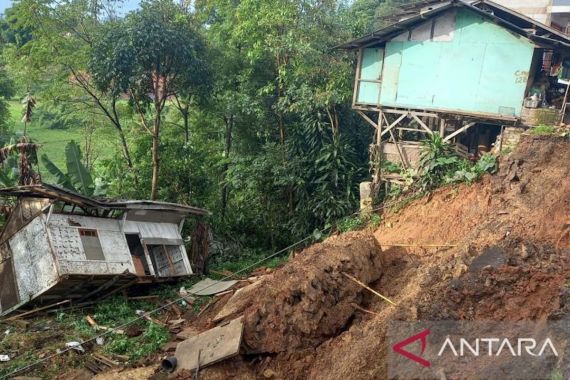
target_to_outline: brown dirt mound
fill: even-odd
[[[245,314],[244,343],[247,353],[268,353],[291,352],[305,348],[314,347],[339,333],[346,325],[354,314],[353,304],[360,304],[362,297],[363,289],[355,284],[347,283],[347,279],[342,273],[347,273],[356,277],[367,283],[377,280],[382,272],[382,257],[378,244],[371,233],[350,233],[345,235],[332,237],[301,252],[285,267],[264,279],[264,283],[258,287],[255,295],[241,313]]]
[[[303,379],[386,379],[386,325],[391,320],[428,320],[451,319],[495,320],[556,319],[570,316],[570,238],[568,229],[570,222],[570,140],[551,137],[524,136],[517,150],[500,164],[500,172],[471,186],[447,187],[412,203],[398,213],[385,215],[383,226],[373,234],[383,249],[382,253],[368,233],[354,233],[332,238],[305,251],[271,276],[246,308],[245,342],[250,352],[258,354],[241,356],[206,369],[200,377],[206,379],[242,378]],[[392,306],[362,290],[341,275],[340,271],[347,271],[397,302],[397,306]],[[455,244],[450,248],[394,247],[395,243],[428,244]],[[373,315],[354,310],[352,302],[377,314]]]

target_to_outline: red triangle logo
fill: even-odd
[[[404,349],[404,347],[418,340],[422,341],[421,342],[421,351],[420,355],[423,355],[427,345],[427,337],[430,333],[429,328],[419,333],[397,343],[392,346],[393,351],[398,353],[411,360],[416,362],[425,367],[430,367],[431,363],[423,358],[412,353]]]

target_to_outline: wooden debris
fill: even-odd
[[[229,294],[235,292],[232,290],[228,290],[223,292],[222,292],[215,295],[213,296],[215,297],[219,297],[223,296],[227,294]]]
[[[377,316],[381,315],[379,314],[363,308],[358,305],[354,303],[351,303],[351,306],[358,310],[359,310],[365,313]]]
[[[178,342],[167,342],[161,349],[162,351],[166,353],[170,353],[175,351],[178,345]]]
[[[179,343],[175,353],[178,362],[177,369],[182,370],[192,370],[202,368],[206,366],[234,356],[238,355],[243,333],[243,316],[221,326],[212,329]]]
[[[114,361],[111,359],[101,354],[93,354],[92,356],[98,361],[110,367],[117,366],[121,365],[120,364],[119,362]]]
[[[71,302],[71,300],[64,300],[64,301],[38,308],[32,310],[6,319],[3,321],[9,321],[13,320],[27,316],[29,316],[48,309],[56,307],[61,305],[66,304]]]
[[[103,355],[99,354],[92,354],[91,358],[86,361],[84,365],[86,368],[94,374],[96,374],[107,371],[111,369],[120,365],[121,364]]]
[[[99,330],[108,331],[113,330],[113,334],[114,333],[122,335],[124,334],[124,331],[120,329],[115,329],[104,326],[102,326],[98,325],[96,321],[89,315],[88,314],[85,318],[91,327],[92,326],[96,331]]]
[[[397,305],[393,301],[374,290],[354,277],[344,272],[341,272],[344,276],[348,278],[362,287],[368,290],[382,299],[389,303],[393,305]]]
[[[176,336],[177,339],[181,340],[185,340],[197,335],[200,333],[197,329],[191,326],[184,329],[179,333]]]
[[[89,325],[93,327],[97,326],[97,324],[90,315],[87,315],[85,318],[89,324]]]

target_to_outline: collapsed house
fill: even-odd
[[[470,1],[452,0],[429,4],[411,11],[396,23],[368,35],[343,44],[339,48],[356,51],[358,55],[353,100],[353,107],[376,131],[371,149],[371,157],[375,166],[374,181],[397,179],[392,175],[380,172],[380,160],[385,159],[401,164],[403,168],[416,167],[419,160],[420,141],[427,135],[439,134],[444,140],[455,145],[457,153],[467,158],[475,159],[492,148],[496,141],[504,141],[504,133],[520,133],[520,126],[530,126],[542,124],[557,124],[564,120],[568,98],[568,81],[564,78],[570,78],[570,38],[561,32],[501,5],[486,0]]]
[[[4,315],[32,301],[40,303],[67,300],[78,302],[102,293],[114,292],[132,285],[167,281],[193,274],[181,234],[185,218],[190,215],[203,216],[209,214],[206,210],[184,205],[153,201],[115,201],[89,198],[52,185],[43,184],[0,189],[0,196],[17,197],[16,204],[9,216],[0,238],[0,315]]]

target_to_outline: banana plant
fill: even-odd
[[[65,188],[86,196],[102,195],[103,190],[100,186],[96,186],[90,173],[83,163],[81,150],[78,144],[72,140],[65,146],[66,164],[66,173],[50,160],[46,154],[41,155],[41,159],[46,169],[55,177],[57,185],[61,186]]]

